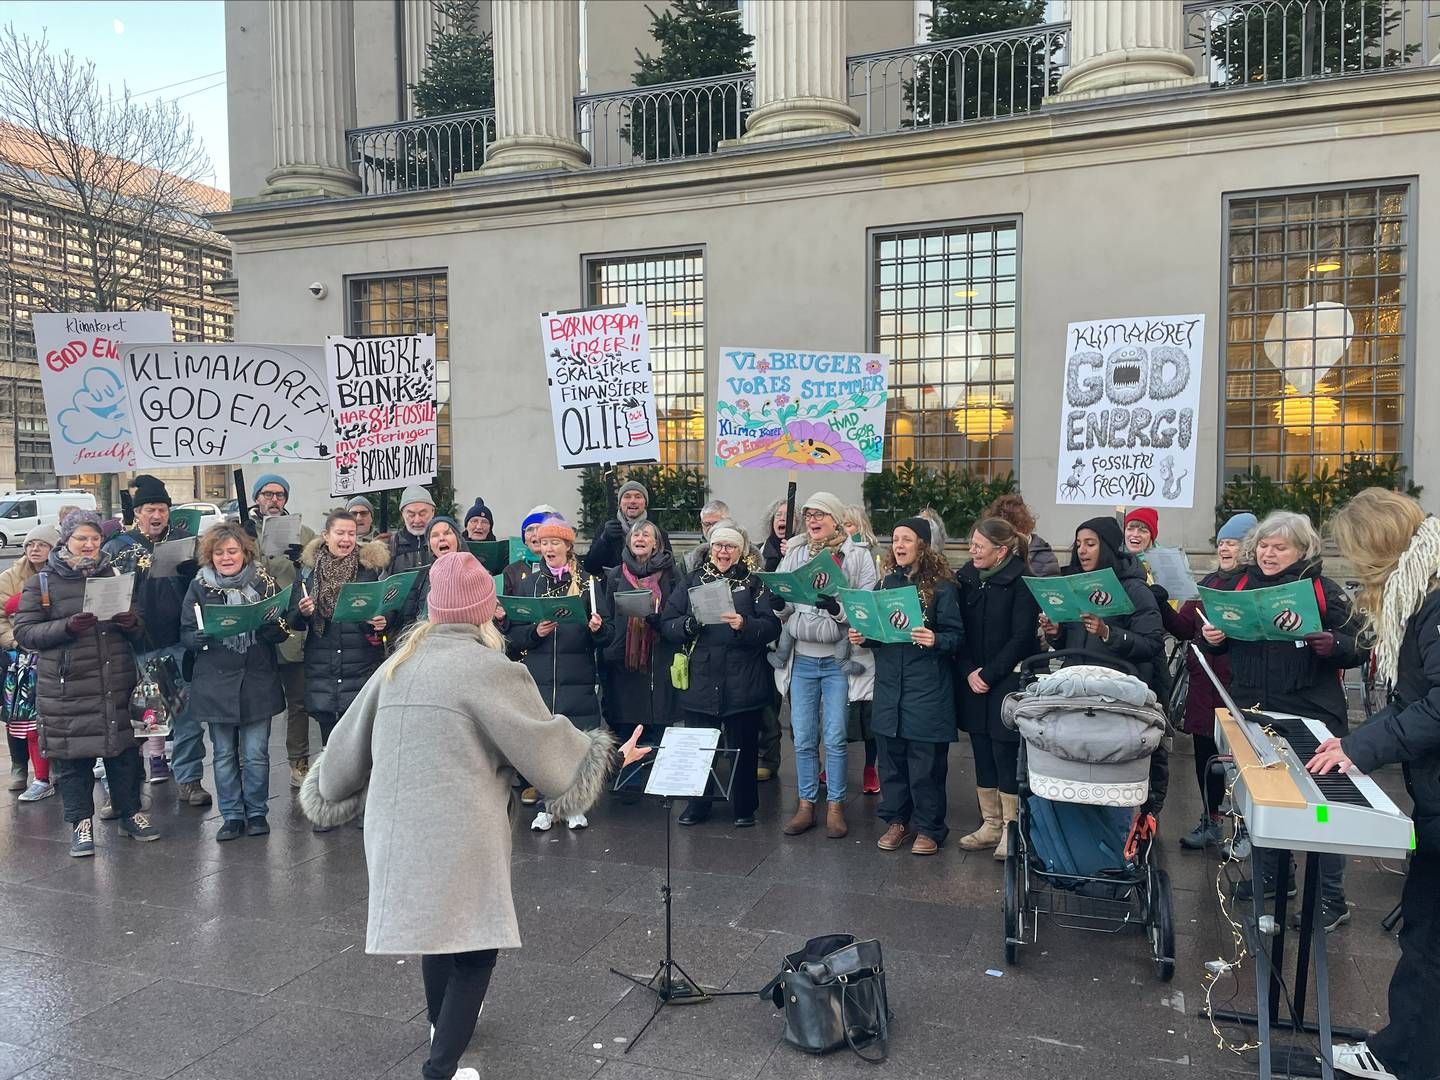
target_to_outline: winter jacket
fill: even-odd
[[[382,954],[446,954],[496,948],[518,948],[521,943],[511,891],[512,787],[517,769],[546,796],[548,810],[562,818],[587,811],[604,791],[615,755],[609,733],[582,733],[549,710],[525,669],[477,642],[472,627],[441,624],[403,665],[388,661],[384,673],[369,681],[335,729],[299,792],[302,809],[318,825],[338,825],[364,812],[365,862],[369,876],[366,952]]]
[[[168,541],[189,538],[191,534],[183,522],[174,521],[158,539],[152,540],[144,536],[136,525],[123,530],[106,542],[102,549],[118,573],[134,573],[135,605],[144,620],[146,635],[139,647],[143,652],[173,646],[180,641],[180,622],[183,601],[193,570],[188,574],[154,579],[149,572],[150,558],[157,545]]]
[[[407,572],[429,564],[433,559],[424,535],[416,536],[403,526],[391,533],[387,542],[390,559],[390,573],[395,574]]]
[[[525,581],[534,574],[539,565],[522,558],[508,565],[502,573],[504,596],[523,595],[523,586]],[[500,604],[503,608],[503,596]]]
[[[872,731],[883,736],[930,743],[947,743],[957,740],[955,701],[955,655],[963,648],[965,633],[958,588],[951,580],[937,583],[924,623],[935,632],[935,645],[928,648],[909,643],[885,643],[867,639],[865,646],[874,652],[875,676],[871,722]],[[876,588],[893,589],[908,587],[913,582],[903,570],[895,569]]]
[[[676,651],[674,643],[657,633],[651,643],[648,663],[642,670],[632,671],[627,668],[625,655],[630,619],[616,614],[612,632],[602,654],[604,669],[604,710],[608,722],[616,732],[627,733],[635,724],[668,725],[677,719],[678,704],[670,676],[670,665]],[[622,567],[615,567],[606,572],[606,591],[613,609],[615,592],[637,589],[623,574]],[[659,611],[663,611],[677,584],[677,574],[673,565],[660,573],[661,601]]]
[[[606,645],[613,630],[609,597],[602,580],[596,578],[596,597],[602,619],[602,629],[593,635],[586,624],[558,624],[550,635],[541,638],[536,623],[505,623],[505,631],[510,654],[521,661],[530,673],[550,711],[564,715],[580,730],[590,730],[600,726],[602,718],[597,689],[599,676],[597,652]],[[556,580],[541,563],[536,573],[523,582],[518,595],[541,597],[568,595],[571,579],[569,571]],[[582,571],[579,580],[580,599],[588,606],[590,575]]]
[[[3,612],[3,604],[11,597],[21,593],[25,583],[38,572],[23,553],[13,564],[0,574],[0,651],[7,651],[17,648],[17,642],[14,635],[11,617]]]
[[[1356,642],[1357,627],[1349,597],[1341,586],[1322,575],[1322,560],[1299,561],[1275,576],[1266,576],[1256,566],[1246,566],[1235,588],[1258,589],[1299,581],[1318,582],[1325,600],[1321,626],[1335,635],[1335,648],[1329,657],[1319,657],[1307,643],[1299,646],[1290,641],[1250,642],[1227,638],[1219,647],[1206,650],[1228,655],[1231,669],[1231,696],[1242,709],[1257,705],[1263,710],[1290,713],[1321,720],[1338,737],[1348,732],[1348,705],[1342,682],[1342,671],[1362,663],[1365,655]]]
[[[1222,703],[1217,692],[1188,643],[1197,642],[1204,646],[1202,632],[1204,624],[1199,615],[1200,602],[1196,600],[1185,601],[1177,610],[1164,603],[1160,609],[1165,630],[1185,647],[1185,661],[1189,677],[1182,730],[1193,735],[1198,734],[1214,738],[1214,712]],[[1227,590],[1233,587],[1238,574],[1225,574],[1217,571],[1201,579],[1198,585],[1210,589]],[[1208,655],[1207,660],[1218,678],[1228,687],[1231,679],[1229,659],[1224,653]]]
[[[621,563],[623,550],[629,531],[617,517],[611,517],[598,531],[583,559],[582,567],[585,572],[597,576]],[[655,524],[660,536],[660,548],[665,551],[673,551],[667,531]]]
[[[293,628],[304,633],[305,706],[309,714],[341,716],[385,657],[383,645],[371,642],[372,629],[367,622],[340,622],[332,619],[327,622],[323,633],[317,633],[307,617],[299,613],[299,604],[307,589],[312,595],[316,558],[324,539],[316,538],[305,546],[301,559],[300,579],[305,589],[293,588],[287,621]],[[354,581],[363,582],[380,580],[389,563],[389,550],[383,542],[374,541],[359,547],[359,564]]]
[[[725,624],[699,625],[691,616],[689,589],[702,584],[708,574],[713,577],[714,567],[704,567],[686,576],[672,593],[662,616],[662,634],[688,654],[689,687],[678,694],[680,706],[689,712],[719,717],[761,709],[773,700],[772,673],[766,658],[767,646],[780,636],[780,622],[774,614],[771,595],[745,564],[737,563],[726,577],[730,585],[734,607],[744,620],[738,631]]]
[[[1060,576],[1062,571],[1057,557],[1051,545],[1039,535],[1031,535],[1029,543],[1029,565],[1031,574],[1042,577],[1055,576]]]
[[[1398,656],[1396,690],[1397,700],[1359,729],[1343,738],[1342,747],[1357,769],[1368,773],[1387,763],[1402,762],[1408,792],[1412,799],[1417,846],[1433,855],[1440,850],[1440,590],[1431,591],[1406,624]]]
[[[189,696],[191,718],[200,723],[246,724],[269,719],[287,707],[278,668],[277,645],[290,637],[286,629],[276,624],[256,630],[255,640],[243,654],[228,647],[224,641],[201,638],[194,608],[225,605],[225,595],[196,576],[190,583],[181,614],[180,638],[185,648],[195,656]],[[263,601],[283,590],[262,567],[256,585]]]
[[[297,566],[285,555],[266,556],[262,554],[259,561],[282,590],[297,581]],[[283,664],[300,663],[304,658],[305,634],[296,628],[294,622],[286,619],[294,632],[277,649],[279,662]],[[245,525],[246,531],[258,541],[260,518],[258,510],[253,510]],[[310,527],[302,525],[300,532],[302,551],[316,540],[317,534]],[[292,603],[297,602],[292,591]]]
[[[834,651],[826,647],[840,641],[848,631],[843,622],[843,613],[835,615],[815,607],[799,603],[783,605],[780,610],[781,618],[796,641],[796,652],[807,655],[831,655]],[[871,590],[875,588],[878,578],[874,556],[870,549],[847,539],[838,550],[841,557],[841,569],[845,578],[844,586],[852,589]],[[780,572],[790,572],[799,569],[813,559],[806,542],[798,542],[791,546],[779,565]]]
[[[1164,672],[1164,630],[1157,600],[1147,584],[1144,564],[1127,553],[1120,557],[1113,568],[1135,610],[1130,614],[1107,617],[1105,621],[1111,631],[1108,642],[1088,633],[1081,622],[1070,622],[1061,626],[1057,649],[1083,649],[1099,655],[1094,659],[1074,658],[1071,663],[1104,663],[1097,657],[1112,656],[1134,665],[1140,679],[1155,690],[1162,702],[1166,697],[1161,688],[1165,680],[1156,674],[1157,668]],[[1081,572],[1077,565],[1066,569],[1066,573]]]
[[[69,617],[82,612],[86,578],[59,563],[53,556],[43,572],[33,576],[24,584],[20,606],[13,623],[18,645],[39,654],[37,677],[39,747],[46,758],[69,760],[116,756],[136,744],[129,711],[130,698],[138,679],[134,649],[144,637],[143,619],[127,632],[113,622],[100,622],[81,635],[72,635],[65,625]],[[111,575],[115,571],[103,560],[97,574]],[[48,587],[48,605],[42,595],[42,583]]]
[[[1022,580],[1027,571],[1025,562],[1013,556],[1006,565],[984,580],[975,565],[968,563],[957,572],[965,631],[964,643],[957,654],[955,686],[960,724],[968,732],[1004,742],[1018,742],[1018,735],[1001,721],[1001,707],[1007,694],[1020,690],[1020,677],[1016,669],[1020,661],[1043,650],[1038,633],[1038,604]],[[979,696],[969,689],[968,677],[977,668],[991,690]]]

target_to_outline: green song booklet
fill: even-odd
[[[822,551],[804,565],[793,571],[786,572],[756,573],[757,577],[763,581],[768,588],[789,603],[799,603],[813,606],[820,595],[837,595],[838,591],[848,586],[848,581],[829,551]]]
[[[1207,619],[1229,637],[1244,641],[1292,641],[1323,630],[1313,582],[1308,579],[1282,585],[1252,590],[1228,591],[1201,587],[1199,591]]]
[[[1109,567],[1087,573],[1055,577],[1039,577],[1025,576],[1023,580],[1038,603],[1041,613],[1056,624],[1079,621],[1084,614],[1094,614],[1103,618],[1133,613],[1134,606],[1113,570]]]
[[[342,586],[337,597],[333,617],[335,622],[364,622],[383,614],[398,610],[405,604],[421,572],[416,569],[372,582],[350,582]]]
[[[913,585],[900,588],[871,591],[864,590],[840,589],[838,595],[849,625],[868,639],[885,643],[910,643],[912,630],[924,628],[924,616],[917,588]]]
[[[590,621],[585,595],[551,597],[527,597],[515,596],[507,597],[504,604],[506,613],[512,621],[523,623],[555,622],[560,624],[583,625]]]
[[[288,608],[293,586],[288,586],[273,597],[253,604],[232,606],[220,604],[208,604],[198,610],[202,618],[197,627],[212,638],[222,639],[253,632],[266,623],[278,620]]]

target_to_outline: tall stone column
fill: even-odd
[[[789,137],[857,132],[860,116],[847,105],[846,4],[837,0],[765,0],[755,5],[755,107],[749,116],[744,142],[769,141]]]
[[[269,173],[263,195],[301,196],[306,195],[348,195],[359,189],[358,177],[350,166],[344,132],[355,125],[356,106],[355,91],[353,10],[348,0],[274,0],[269,4],[275,168]]]
[[[1193,60],[1183,52],[1185,26],[1183,0],[1070,0],[1070,68],[1059,80],[1059,92],[1046,100],[1053,102],[1091,99],[1128,93],[1185,87],[1206,82],[1197,76]]]
[[[579,89],[579,5],[573,0],[492,0],[496,86],[496,141],[490,146],[482,174],[524,171],[580,168],[589,163],[589,154],[576,139],[573,100]]]
[[[435,39],[441,22],[440,13],[432,0],[402,0],[403,23],[402,27],[405,93],[405,106],[410,117],[416,116],[413,93],[409,88],[422,77],[428,61],[428,49]]]

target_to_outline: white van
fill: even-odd
[[[26,534],[33,528],[43,525],[59,527],[61,507],[69,507],[95,511],[97,505],[95,496],[91,492],[82,490],[38,489],[17,491],[0,494],[0,548],[23,544]]]

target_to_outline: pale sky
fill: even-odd
[[[100,80],[116,88],[126,85],[136,97],[172,99],[190,117],[212,163],[214,175],[205,181],[229,190],[223,10],[221,0],[151,0],[147,2],[92,2],[85,0],[28,0],[0,4],[0,23],[13,23],[18,31],[34,38],[47,31],[51,48],[94,62]]]

